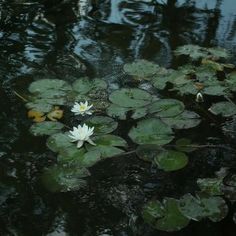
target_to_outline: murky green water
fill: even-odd
[[[103,77],[112,89],[124,86],[127,82],[122,70],[123,65],[135,59],[147,59],[166,67],[175,67],[178,62],[174,59],[172,50],[183,44],[194,43],[204,46],[221,46],[230,50],[234,56],[231,61],[235,64],[236,46],[236,5],[234,0],[184,1],[161,1],[110,0],[96,1],[88,7],[80,8],[77,0],[59,1],[55,0],[41,1],[0,0],[0,110],[0,235],[18,235],[22,236],[43,235],[59,236],[70,235],[92,236],[97,235],[132,235],[136,236],[167,235],[171,234],[155,230],[145,224],[139,214],[144,203],[152,198],[179,197],[186,193],[196,191],[196,178],[211,177],[223,166],[235,167],[235,155],[229,151],[216,149],[204,149],[194,153],[187,167],[177,172],[163,172],[140,160],[134,155],[128,155],[106,160],[91,168],[91,175],[87,187],[78,192],[66,193],[50,193],[41,184],[40,175],[44,167],[51,165],[56,161],[56,156],[46,148],[45,138],[32,137],[28,131],[31,124],[23,101],[16,96],[13,91],[24,94],[29,84],[38,77],[59,78],[70,82],[82,75],[92,77]],[[188,227],[172,235],[207,235],[222,236],[235,235],[236,226],[231,218],[236,207],[232,203],[228,217],[218,224],[206,220],[199,222],[191,222]],[[202,123],[200,127],[194,129],[190,135],[196,142],[203,143],[213,139],[215,143],[235,145],[235,138],[227,139],[207,121]],[[121,122],[120,129],[121,134],[128,127]],[[184,132],[179,136],[185,136]]]

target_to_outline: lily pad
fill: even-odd
[[[176,199],[170,198],[165,198],[162,204],[158,201],[149,203],[145,205],[143,212],[143,216],[145,221],[150,224],[156,229],[168,232],[173,232],[178,231],[186,227],[189,223],[189,219],[184,216],[179,210],[178,206],[178,202]]]
[[[156,116],[161,117],[171,117],[176,116],[183,112],[185,107],[183,103],[182,102],[175,99],[161,99],[151,104],[148,109],[149,113],[155,113]]]
[[[152,144],[163,145],[169,143],[174,137],[173,138],[173,133],[170,127],[164,123],[159,119],[155,118],[151,118],[149,119],[143,120],[138,122],[136,127],[132,127],[128,135],[133,141],[134,142],[138,144]]]
[[[42,181],[47,190],[51,192],[63,192],[74,191],[78,190],[86,185],[86,181],[84,178],[90,175],[87,169],[81,168],[81,169],[76,166],[74,168],[71,166],[68,167],[64,166],[56,165],[44,170],[42,177]]]
[[[96,151],[100,153],[101,154],[101,158],[105,158],[114,156],[120,154],[124,152],[124,150],[117,147],[125,147],[127,144],[125,140],[118,136],[108,134],[108,135],[95,136],[93,139],[93,141],[96,145],[97,146],[93,146],[88,144],[87,143],[86,148],[89,152],[94,151]]]
[[[28,89],[31,93],[33,93],[43,98],[51,98],[60,97],[66,95],[67,92],[71,90],[71,87],[66,81],[57,79],[40,79],[42,80],[38,80],[31,83]]]
[[[228,117],[232,116],[236,114],[236,105],[230,102],[226,101],[227,102],[219,102],[212,105],[209,109],[209,111],[215,115],[222,115],[224,117]]]
[[[75,91],[80,95],[84,95],[91,91],[92,90],[102,90],[107,88],[107,84],[104,80],[100,79],[94,79],[92,80],[87,77],[83,77],[75,81],[72,86],[74,91]]]
[[[191,111],[185,110],[185,111],[178,115],[174,117],[165,118],[161,118],[161,120],[172,128],[175,129],[187,129],[192,128],[200,124],[201,120],[200,121],[200,116],[196,113]]]
[[[175,171],[183,168],[187,165],[188,161],[188,158],[186,154],[185,153],[171,150],[165,150],[157,155],[154,160],[154,161],[158,166],[159,168],[164,170],[165,171]]]
[[[197,183],[202,192],[207,193],[209,195],[223,195],[222,187],[223,185],[223,178],[199,178],[197,181]]]
[[[59,122],[49,121],[43,121],[45,122],[37,123],[33,124],[30,128],[30,132],[35,136],[51,135],[59,132],[64,126],[63,124]]]
[[[160,146],[156,145],[139,145],[136,150],[136,153],[139,158],[145,161],[153,162],[154,158],[163,150]]]
[[[186,194],[180,199],[179,204],[179,208],[182,214],[186,216],[187,218],[192,219],[198,221],[204,218],[208,218],[212,221],[214,222],[218,222],[225,218],[228,212],[228,208],[223,198],[219,197],[207,196],[200,196],[194,197],[190,194]]]
[[[192,144],[191,140],[186,138],[180,138],[182,139],[178,139],[175,144],[176,144],[176,147],[175,147],[178,151],[187,152],[191,152],[197,149],[197,147],[194,147],[194,144]]]
[[[109,97],[109,100],[113,103],[119,106],[124,107],[128,107],[133,108],[142,107],[152,102],[152,97],[149,93],[145,91],[140,89],[133,88],[127,89],[129,88],[122,88],[124,89],[117,90],[112,93]]]
[[[111,104],[107,109],[107,111],[106,109],[108,115],[111,117],[116,118],[121,120],[125,120],[126,119],[127,113],[130,109],[130,108],[123,107],[113,104]]]
[[[136,61],[132,63],[128,63],[124,65],[124,69],[125,73],[126,73],[133,76],[138,79],[146,79],[146,80],[150,79],[150,77],[156,74],[160,69],[160,67],[156,64],[153,63],[146,60],[136,60]]]
[[[118,123],[111,118],[106,116],[94,116],[90,118],[89,118],[83,122],[85,123],[90,127],[94,127],[94,133],[95,135],[106,134],[113,132],[117,127],[118,125]]]
[[[164,216],[165,212],[165,211],[162,205],[159,201],[155,200],[157,201],[152,200],[154,201],[150,201],[143,207],[142,216],[145,222],[149,223],[150,224],[155,226],[155,224],[156,220]]]
[[[175,55],[180,56],[180,55],[184,55],[188,56],[193,60],[198,60],[207,56],[208,54],[206,50],[205,50],[201,47],[197,45],[193,45],[189,44],[190,45],[186,45],[178,47],[175,51]]]
[[[47,139],[47,147],[54,152],[59,152],[59,151],[67,148],[73,146],[77,146],[72,143],[70,137],[69,139],[68,133],[57,133],[55,134],[54,134]]]

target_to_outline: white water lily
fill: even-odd
[[[93,104],[89,105],[87,100],[86,102],[85,100],[84,104],[83,102],[77,103],[76,101],[74,105],[71,110],[71,111],[75,113],[75,115],[81,115],[83,116],[87,114],[87,115],[91,115],[92,113],[90,109],[93,107]]]
[[[68,132],[70,132],[69,138],[70,137],[72,140],[72,142],[77,142],[77,148],[79,148],[83,146],[84,142],[87,142],[91,144],[92,145],[96,145],[90,138],[93,134],[94,127],[88,127],[85,123],[83,126],[79,125],[77,126],[79,127],[73,127],[73,130]]]
[[[198,92],[196,96],[195,101],[199,103],[202,102],[204,102],[204,99],[202,93]]]

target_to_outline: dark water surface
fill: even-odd
[[[112,89],[125,85],[125,78],[122,73],[124,63],[140,58],[151,60],[163,66],[170,67],[175,64],[172,52],[177,46],[189,43],[194,43],[204,46],[221,46],[227,48],[236,56],[236,0],[183,0],[179,1],[153,0],[107,0],[95,1],[87,7],[81,7],[77,0],[28,0],[0,0],[0,145],[0,235],[39,236],[43,235],[58,236],[72,235],[91,236],[119,235],[152,236],[178,235],[185,236],[231,236],[236,235],[236,226],[233,222],[231,211],[228,218],[219,223],[207,221],[196,223],[192,222],[185,230],[171,234],[155,230],[144,224],[140,216],[140,209],[145,202],[153,197],[160,199],[165,196],[178,197],[185,193],[195,191],[197,178],[214,176],[214,172],[222,166],[235,165],[235,155],[217,150],[199,151],[185,168],[177,173],[159,173],[147,164],[131,155],[104,161],[91,169],[92,176],[87,187],[80,192],[55,194],[47,192],[41,184],[39,176],[43,168],[55,162],[55,155],[46,148],[45,139],[33,137],[28,132],[31,123],[26,116],[27,111],[22,100],[13,93],[14,89],[23,94],[30,82],[38,76],[57,77],[68,81],[72,81],[82,75],[105,78]],[[208,127],[204,134],[202,127],[194,130],[193,136],[200,140],[210,138],[219,139],[219,134],[215,129]],[[235,139],[230,141],[235,146]]]

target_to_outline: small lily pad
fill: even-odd
[[[183,103],[182,102],[175,99],[161,99],[151,104],[148,109],[149,113],[155,113],[156,116],[161,117],[171,117],[176,116],[183,112],[185,107]]]
[[[127,89],[129,88],[122,88],[124,89],[117,90],[112,93],[109,97],[109,100],[113,103],[119,106],[124,107],[128,107],[133,108],[142,107],[152,102],[152,97],[149,93],[145,91],[140,89],[133,88]]]
[[[136,127],[132,127],[128,135],[133,141],[134,142],[138,144],[152,144],[163,145],[169,143],[173,138],[173,133],[170,127],[164,123],[159,119],[155,118],[152,118],[144,120],[138,122]]]
[[[175,144],[176,144],[176,147],[175,147],[178,151],[187,152],[191,152],[197,149],[197,147],[194,147],[194,144],[192,144],[191,140],[186,138],[180,138],[182,139],[178,139]]]
[[[209,109],[209,111],[215,115],[222,115],[224,117],[228,117],[232,116],[236,114],[236,105],[230,102],[226,101],[227,102],[219,102],[212,105]]]
[[[59,152],[59,151],[75,145],[75,144],[71,142],[71,138],[69,138],[68,133],[57,133],[55,134],[54,134],[47,139],[47,147],[54,152]]]
[[[182,214],[186,216],[187,218],[192,219],[198,221],[204,218],[208,218],[212,221],[214,222],[218,222],[225,218],[228,212],[228,208],[223,198],[219,197],[207,196],[198,196],[194,197],[190,194],[187,194],[182,197],[179,202],[179,208]]]
[[[223,182],[223,178],[199,178],[197,181],[197,183],[202,192],[207,193],[209,195],[223,195],[222,188]]]
[[[65,93],[71,90],[71,87],[66,81],[57,79],[40,79],[42,80],[38,80],[31,83],[28,89],[31,93],[42,94],[40,95],[46,94],[49,96],[43,96],[41,97],[46,97],[51,96],[50,93],[53,93],[54,95],[54,92],[59,95],[57,96],[64,95],[65,95]]]
[[[165,198],[162,204],[158,201],[152,201],[144,206],[143,213],[143,217],[146,222],[152,225],[152,227],[156,228],[156,229],[168,232],[173,232],[178,231],[186,227],[189,223],[189,219],[184,216],[179,210],[178,205],[178,200],[171,198]]]
[[[33,124],[30,128],[30,132],[35,136],[51,135],[59,132],[64,126],[63,124],[59,122],[49,121],[46,121],[42,122]]]
[[[75,91],[80,95],[84,95],[88,93],[89,92],[94,89],[97,90],[102,90],[107,88],[107,84],[104,80],[100,79],[94,79],[92,80],[87,77],[83,77],[75,81],[72,86],[74,91]]]
[[[162,148],[160,146],[156,145],[139,145],[136,150],[136,153],[139,158],[145,161],[153,162],[154,158],[162,151]]]
[[[108,135],[95,136],[93,139],[93,141],[96,145],[97,146],[93,146],[88,144],[87,143],[86,148],[89,152],[94,151],[96,151],[100,153],[101,154],[101,158],[105,158],[114,156],[120,154],[124,152],[124,150],[117,147],[125,147],[127,144],[125,140],[118,136],[108,134]]]
[[[64,166],[56,165],[44,170],[42,177],[42,181],[47,190],[51,192],[63,192],[74,191],[78,190],[86,185],[86,181],[84,178],[90,175],[87,169],[81,168],[81,169],[76,166],[74,168],[71,166],[68,167]]]
[[[107,134],[113,132],[117,127],[118,125],[119,124],[110,117],[104,116],[94,116],[90,118],[89,118],[83,122],[85,123],[90,127],[94,127],[94,134],[96,135],[103,134]]]
[[[188,161],[188,158],[186,154],[185,153],[171,150],[165,150],[160,153],[155,157],[154,161],[158,166],[158,168],[162,169],[165,171],[175,171],[183,168],[187,165]]]
[[[147,80],[152,76],[156,74],[160,69],[160,67],[156,64],[153,63],[146,60],[136,60],[136,61],[132,63],[128,63],[124,65],[124,69],[125,73],[126,73],[133,76],[138,79],[143,79]]]
[[[196,113],[191,111],[185,110],[185,111],[178,115],[174,117],[165,118],[161,118],[164,123],[168,124],[171,128],[176,129],[187,129],[192,128],[200,124],[201,120],[199,115]]]

